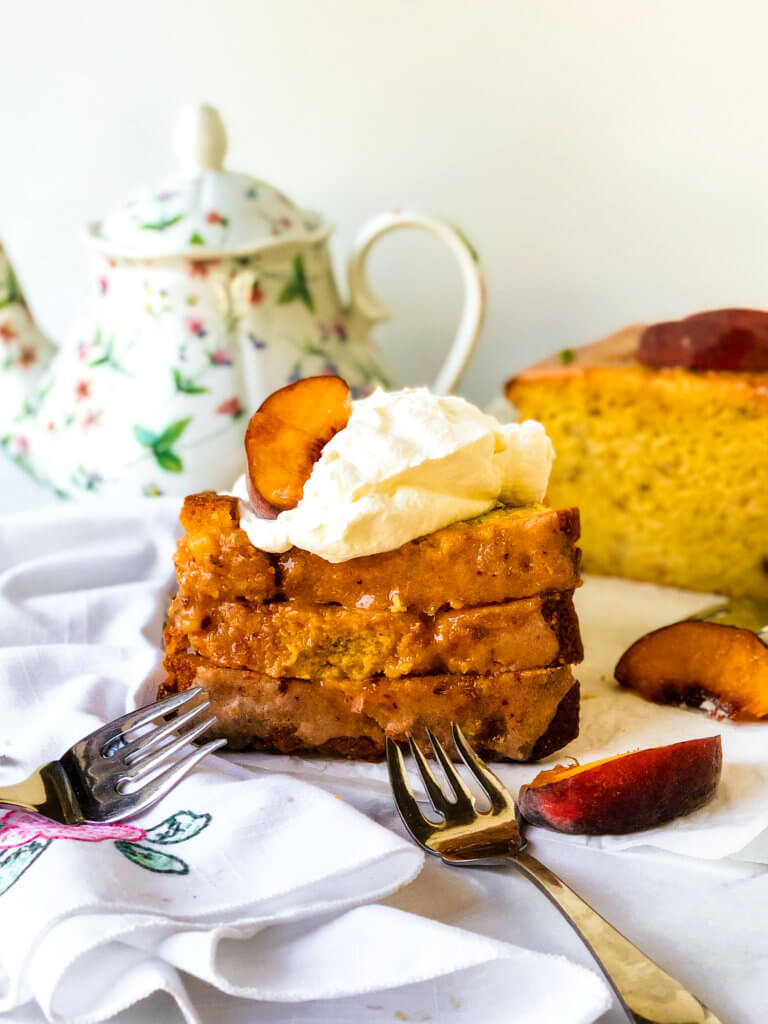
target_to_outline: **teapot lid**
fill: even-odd
[[[175,147],[182,173],[161,187],[139,195],[103,219],[90,225],[88,231],[89,240],[93,246],[111,255],[140,258],[182,255],[192,260],[247,253],[279,241],[306,240],[325,236],[327,230],[318,216],[299,207],[274,187],[260,180],[223,169],[227,145],[226,131],[218,112],[209,105],[189,107],[182,111],[175,128]]]

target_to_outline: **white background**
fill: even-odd
[[[333,246],[340,260],[364,218],[385,208],[411,204],[461,224],[480,252],[489,280],[489,314],[483,342],[464,385],[468,396],[483,402],[495,394],[503,378],[539,354],[590,339],[630,321],[661,319],[727,303],[768,307],[768,6],[761,2],[579,0],[134,0],[130,3],[28,0],[3,5],[0,70],[0,230],[44,328],[63,336],[84,293],[87,256],[79,231],[137,188],[174,170],[169,133],[178,108],[192,99],[217,104],[229,125],[231,167],[259,175],[339,225]],[[371,261],[374,283],[397,315],[379,334],[404,382],[426,381],[457,318],[459,278],[449,258],[433,239],[407,232],[382,242]]]

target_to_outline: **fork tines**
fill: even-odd
[[[92,734],[72,749],[99,808],[106,810],[100,820],[113,820],[136,814],[161,798],[206,755],[224,745],[225,739],[213,739],[180,757],[180,752],[215,724],[217,716],[208,713],[211,705],[202,688],[196,687],[125,714]]]
[[[477,818],[475,799],[437,737],[427,727],[426,732],[433,751],[453,795],[448,795],[438,782],[422,751],[412,737],[408,736],[408,742],[431,804],[438,813],[453,823],[470,822]],[[435,828],[435,823],[426,819],[415,797],[409,781],[401,747],[387,737],[386,750],[390,779],[395,799],[406,826],[417,841],[423,844]],[[461,758],[489,800],[492,813],[512,807],[512,798],[501,782],[474,751],[457,724],[452,722],[451,728],[454,744]]]

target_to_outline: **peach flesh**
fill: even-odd
[[[657,703],[699,706],[707,699],[713,699],[716,718],[740,714],[761,718],[768,717],[768,648],[751,630],[704,621],[686,620],[646,634],[629,647],[616,665],[615,676],[620,684]]]
[[[248,492],[255,510],[264,518],[275,518],[279,512],[295,507],[301,499],[304,486],[326,443],[346,425],[350,413],[348,385],[339,377],[323,376],[303,379],[275,392],[265,400],[249,422],[245,438]]]
[[[520,813],[529,823],[572,834],[623,834],[651,828],[693,811],[708,802],[716,792],[722,769],[722,750],[720,736],[714,736],[620,755],[582,766],[562,766],[539,774],[532,783],[521,788],[518,799]]]

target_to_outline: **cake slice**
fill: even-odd
[[[500,508],[472,520],[455,523],[389,551],[333,563],[295,547],[282,554],[270,555],[253,547],[240,525],[239,499],[205,491],[185,499],[180,519],[187,533],[178,546],[175,569],[182,594],[206,595],[216,600],[261,602],[277,598],[297,600],[305,604],[338,604],[370,610],[413,610],[433,615],[443,607],[461,608],[532,596],[546,592],[571,591],[580,583],[579,514],[575,507],[557,511],[541,505],[519,508]]]
[[[185,592],[177,595],[170,607],[168,629],[183,637],[187,645],[201,655],[217,663],[279,677],[322,680],[332,675],[355,679],[381,675],[393,678],[409,674],[486,672],[527,669],[579,663],[583,655],[577,619],[571,592],[454,610],[444,610],[433,616],[411,611],[396,613],[349,608],[339,605],[309,605],[293,601],[254,603],[242,601],[217,601]]]
[[[180,517],[185,531],[175,555],[178,586],[166,626],[165,693],[201,685],[217,717],[216,733],[237,748],[381,758],[387,739],[426,738],[429,728],[452,750],[450,725],[455,721],[485,757],[523,760],[545,756],[573,738],[578,732],[579,692],[570,667],[583,656],[572,592],[580,584],[577,509],[554,510],[541,504],[552,459],[551,444],[540,424],[503,425],[458,398],[441,398],[416,389],[349,402],[345,384],[337,379],[316,378],[293,384],[269,397],[251,420],[246,436],[246,472],[231,496],[207,492],[187,497]]]
[[[411,676],[395,680],[378,677],[361,680],[337,680],[325,683],[274,677],[244,669],[224,667],[189,651],[173,650],[166,656],[167,679],[161,691],[163,695],[202,685],[218,722],[209,735],[226,737],[230,749],[261,749],[284,753],[312,753],[376,760],[384,756],[385,738],[426,740],[425,725],[429,726],[450,751],[454,751],[449,724],[456,720],[475,749],[487,759],[531,760],[546,756],[578,735],[579,690],[568,666],[515,673]]]
[[[554,506],[580,506],[585,570],[741,597],[768,598],[768,369],[715,369],[714,365],[753,365],[762,350],[750,341],[749,322],[761,324],[768,316],[750,311],[717,311],[667,325],[629,327],[602,341],[548,359],[520,373],[507,383],[507,394],[522,417],[534,417],[544,424],[557,452],[546,496]],[[683,359],[688,365],[648,365],[637,356],[660,363]]]

